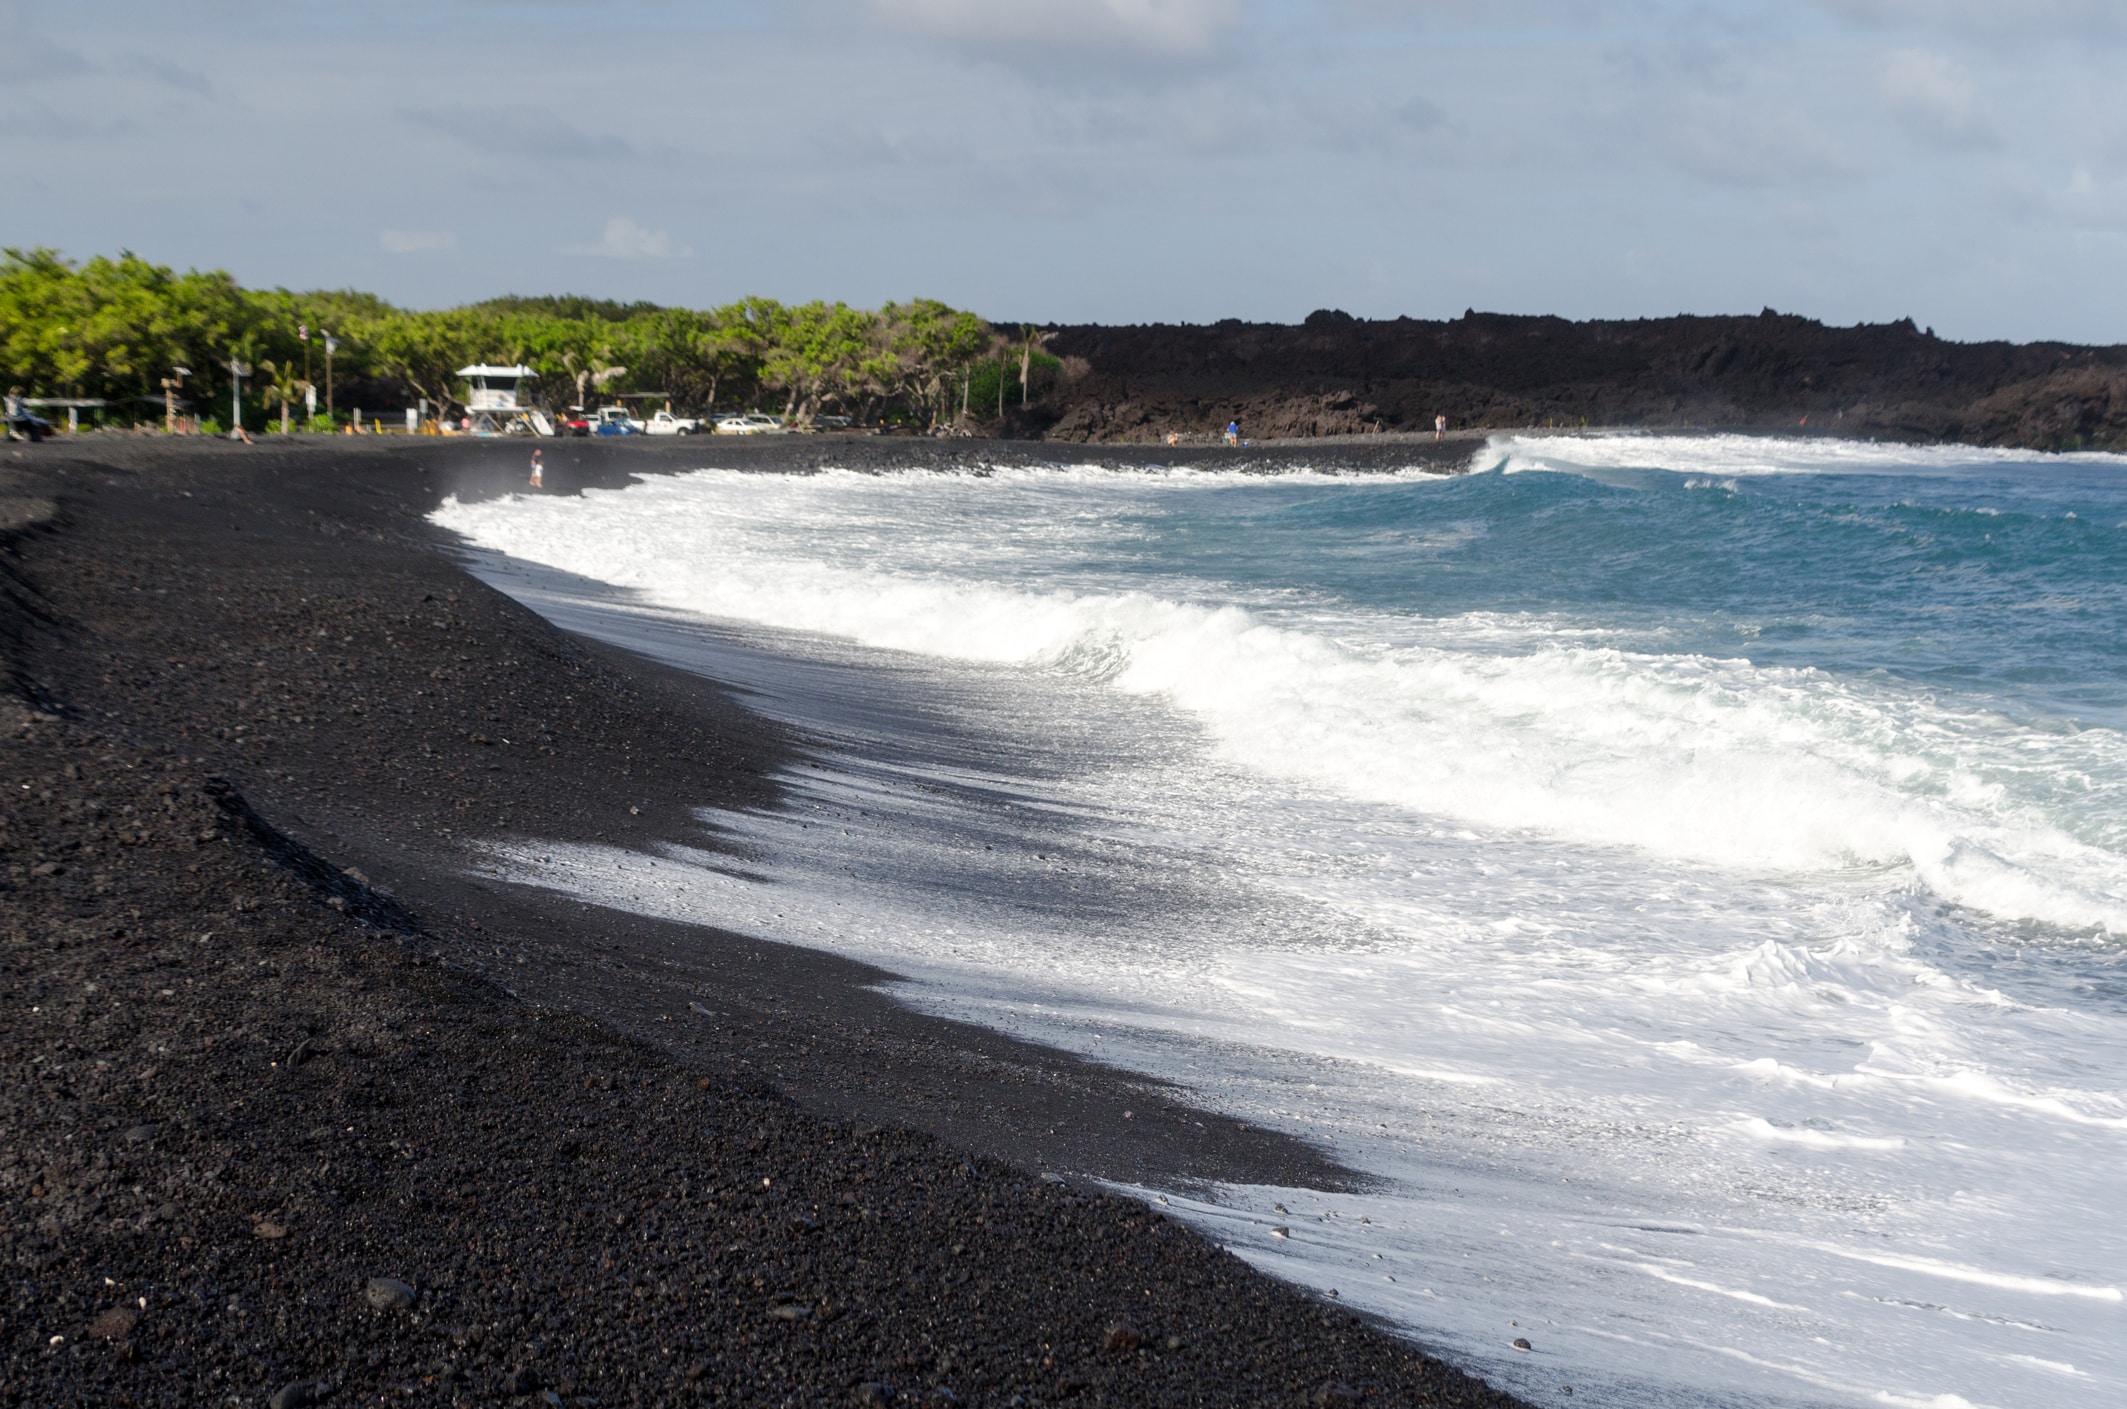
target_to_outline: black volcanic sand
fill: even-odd
[[[1270,1281],[1150,1208],[1099,1194],[1080,1178],[1265,1180],[1340,1189],[1353,1179],[1306,1145],[1188,1108],[1181,1094],[986,1032],[904,1012],[874,992],[878,970],[738,935],[659,924],[466,877],[472,843],[503,837],[712,844],[690,809],[778,807],[773,771],[806,748],[707,683],[568,636],[463,574],[423,515],[444,495],[517,488],[524,444],[315,442],[280,448],[112,439],[13,449],[0,462],[0,641],[13,690],[0,705],[0,1012],[0,1404],[599,1403],[1514,1404],[1336,1307]],[[1039,448],[810,440],[714,448],[717,461],[764,468],[1041,458]],[[701,463],[706,445],[548,443],[550,493]]]

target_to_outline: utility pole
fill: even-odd
[[[298,337],[302,344],[305,358],[304,382],[307,386],[311,381],[311,353],[309,331],[305,322],[298,325]],[[314,394],[312,400],[312,414],[314,414]]]
[[[333,371],[333,357],[339,342],[327,331],[321,329],[326,354],[327,368],[327,410],[329,423],[334,417]]]
[[[161,379],[161,385],[165,392],[166,412],[166,433],[176,434],[176,417],[175,400],[177,390],[182,386],[184,378],[190,374],[190,369],[182,366],[177,366],[173,369],[173,376]]]
[[[241,379],[251,373],[251,365],[233,358],[226,364],[232,373],[232,438],[240,437],[242,431],[241,408]]]

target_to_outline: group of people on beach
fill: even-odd
[[[1240,422],[1231,419],[1221,434],[1226,446],[1238,448],[1248,443],[1242,439]],[[1434,419],[1435,440],[1444,440],[1449,418],[1444,414],[1437,414]],[[1171,431],[1165,436],[1166,443],[1169,447],[1180,445],[1181,432]]]

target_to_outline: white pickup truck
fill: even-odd
[[[688,435],[698,433],[703,429],[698,419],[675,416],[670,410],[660,410],[647,422],[645,433],[652,435]]]
[[[595,417],[589,421],[590,433],[595,436],[618,436],[647,433],[645,423],[632,417],[623,406],[608,406],[599,409]]]
[[[715,432],[721,434],[755,435],[760,434],[787,434],[787,428],[779,418],[756,413],[725,416],[715,423]]]

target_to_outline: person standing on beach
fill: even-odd
[[[1230,421],[1224,432],[1225,441],[1231,447],[1237,447],[1240,443],[1240,428],[1238,420]]]
[[[529,471],[529,488],[536,490],[543,489],[543,471],[542,450],[535,448],[531,457]]]
[[[1443,414],[1436,414],[1435,421],[1436,441],[1444,439],[1444,435],[1447,424],[1447,417]]]

